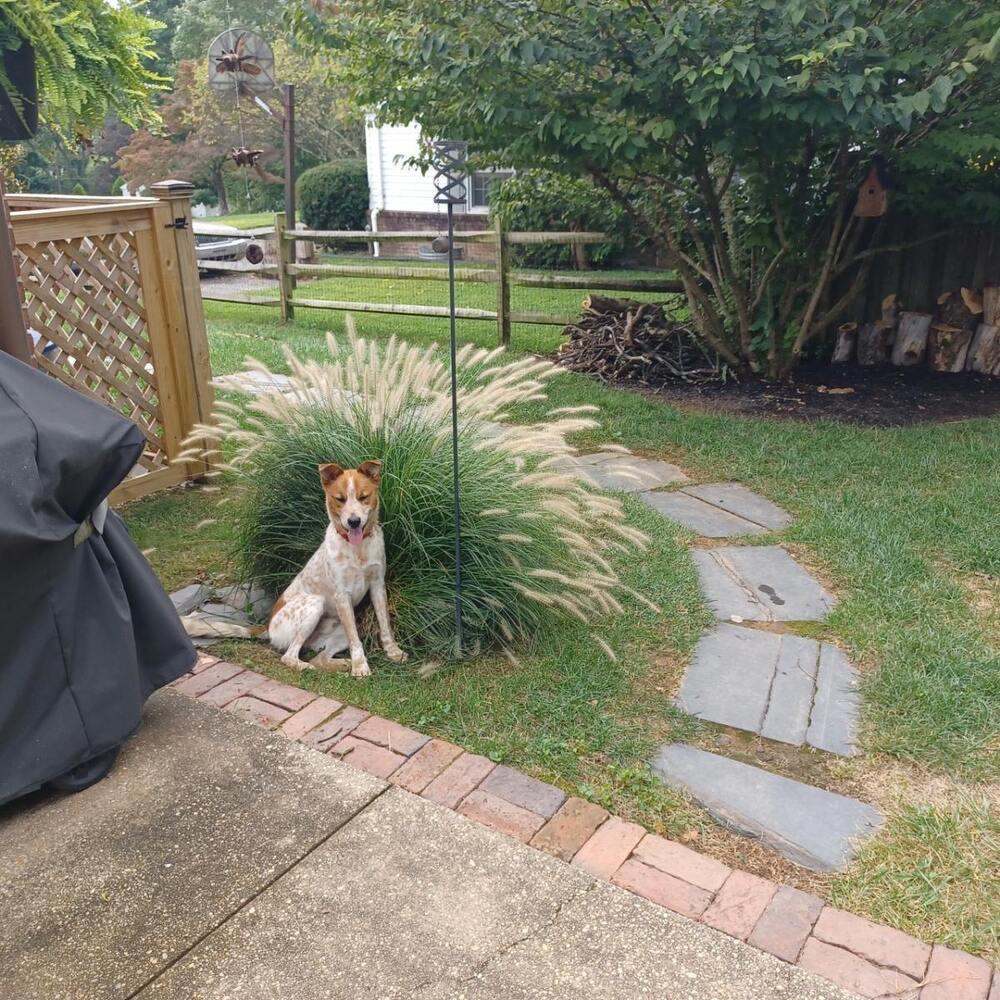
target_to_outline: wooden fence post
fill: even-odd
[[[29,347],[24,310],[24,300],[14,254],[14,241],[9,219],[2,174],[0,174],[0,349],[28,364],[33,364],[33,355]]]
[[[210,354],[200,288],[200,281],[195,240],[192,225],[191,198],[195,186],[187,182],[176,180],[165,180],[152,185],[151,193],[167,206],[172,224],[176,266],[191,370],[194,378],[194,406],[187,418],[190,422],[207,423],[211,416],[214,400]],[[212,463],[202,463],[207,468]]]
[[[278,250],[278,269],[281,319],[284,324],[294,318],[294,307],[292,303],[292,276],[289,271],[289,266],[292,261],[289,249],[291,244],[285,237],[287,220],[286,213],[281,212],[275,214],[275,234]]]
[[[187,353],[185,324],[177,268],[176,246],[168,229],[171,225],[170,207],[163,203],[152,205],[147,204],[148,224],[134,231],[136,259],[150,353],[154,371],[159,414],[163,433],[162,448],[168,460],[172,461],[182,451],[181,444],[194,422],[197,405],[193,374]]]
[[[504,347],[510,347],[511,336],[509,267],[510,263],[509,245],[502,221],[499,217],[495,221],[496,245],[497,293],[497,315],[498,337],[499,344]]]

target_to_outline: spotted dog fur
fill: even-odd
[[[349,669],[353,677],[369,676],[370,668],[358,634],[354,609],[369,592],[378,622],[381,642],[388,658],[397,663],[408,659],[397,643],[392,632],[385,587],[386,558],[382,528],[379,523],[379,488],[383,463],[371,459],[348,471],[333,463],[318,466],[330,520],[323,543],[273,606],[267,633],[272,646],[283,653],[281,662],[293,668]],[[314,649],[318,655],[309,663],[299,658],[303,647]],[[337,655],[349,649],[349,660]]]

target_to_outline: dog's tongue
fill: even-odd
[[[360,545],[363,540],[363,532],[361,527],[349,527],[347,537],[350,544],[355,545]]]

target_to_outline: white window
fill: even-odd
[[[468,206],[470,210],[484,211],[488,209],[490,201],[490,194],[493,187],[513,176],[513,171],[481,171],[473,174],[468,178]]]

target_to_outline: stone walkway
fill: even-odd
[[[720,620],[769,622],[820,621],[833,607],[835,599],[780,546],[726,547],[693,550],[692,554],[708,604]]]
[[[781,634],[721,624],[701,639],[685,676],[677,702],[683,710],[700,719],[750,732],[775,741],[801,746],[805,744],[837,755],[850,756],[856,752],[857,701],[857,672],[837,646],[788,633]]]
[[[671,787],[688,793],[724,823],[756,838],[803,867],[822,872],[838,872],[851,860],[856,842],[874,834],[883,823],[879,812],[862,802],[756,768],[731,759],[682,744],[663,746],[652,762],[653,770]]]
[[[984,960],[918,939],[824,904],[820,898],[727,866],[537,779],[391,721],[203,654],[193,672],[173,684],[175,692],[276,733],[363,772],[567,863],[566,869],[619,888],[867,998],[894,996],[902,1000],[998,1000],[1000,978]],[[194,981],[208,983],[200,997],[341,997],[321,989],[345,949],[352,957],[359,948],[380,964],[379,951],[349,932],[342,946],[334,929],[320,936],[320,914],[340,914],[336,900],[346,884],[371,933],[379,892],[391,893],[393,917],[379,924],[379,940],[392,939],[400,921],[419,939],[410,917],[424,925],[428,898],[446,929],[469,918],[444,899],[455,882],[444,865],[432,866],[419,843],[425,828],[389,824],[391,857],[337,874],[330,855],[300,897],[296,888],[262,897],[234,930],[274,926],[275,947],[262,949],[248,967],[240,933],[215,935],[148,988],[148,996],[188,997]],[[660,996],[703,998],[813,1000],[832,995],[800,981],[786,989],[775,970],[751,983],[752,966],[739,963],[735,988],[718,976],[715,945],[700,941],[700,964],[680,973],[688,953],[652,923],[613,956],[602,945],[620,919],[612,896],[601,896],[571,944],[546,939],[553,985],[491,992],[462,978],[464,989],[400,992],[385,988],[348,995],[505,1000],[509,997],[567,998]],[[821,827],[833,825],[842,846],[858,830],[879,820],[866,806],[799,784],[800,802],[760,780],[784,781],[757,769],[686,746],[663,749],[654,763],[678,788],[677,769],[685,769],[688,790],[709,800],[736,784],[717,815],[761,836],[764,824],[795,841],[803,864],[818,859],[833,868]],[[498,865],[505,880],[508,852],[497,845],[462,880],[476,879],[476,899],[486,905],[492,891],[511,892],[543,874],[524,868],[501,888],[486,884]],[[644,965],[641,977],[633,981],[630,954],[660,953],[661,942],[673,957],[663,981],[659,967]],[[277,966],[301,991],[253,992],[276,983]],[[380,852],[386,819],[358,834]],[[706,772],[690,763],[700,755],[717,771],[709,786],[697,788]],[[433,828],[448,827],[449,848],[460,856],[479,847],[458,845],[447,823],[435,819]],[[790,826],[797,805],[810,820],[812,834]],[[249,803],[229,815],[254,815],[271,800],[264,794],[261,805]],[[402,967],[424,960],[412,943]],[[289,947],[295,960],[284,963],[275,955]],[[399,973],[378,965],[387,982]],[[279,803],[278,812],[287,823],[290,807]],[[223,783],[228,790],[239,786],[228,773]],[[406,891],[397,889],[400,863]]]
[[[677,701],[679,708],[704,721],[739,729],[767,739],[844,756],[855,754],[859,703],[857,670],[838,647],[786,631],[767,631],[774,624],[822,620],[835,604],[835,598],[780,545],[696,547],[691,551],[707,602],[720,623],[701,640],[684,678]],[[839,871],[849,863],[858,845],[881,826],[882,816],[863,803],[717,755],[682,745],[663,745],[652,763],[654,772],[668,785],[684,790],[720,820],[758,838],[794,862],[819,871]],[[703,537],[714,539],[779,533],[793,522],[788,512],[738,483],[687,484],[671,491],[653,488],[638,493],[647,506]],[[649,481],[662,474],[663,463],[630,456],[627,460],[631,479]],[[601,452],[575,461],[605,467],[611,458]],[[672,484],[688,478],[678,469]]]
[[[626,454],[614,452],[599,452],[562,459],[552,463],[552,468],[575,472],[597,488],[612,491],[640,493],[660,487],[690,481],[688,476],[676,466],[663,461],[640,458]]]
[[[762,534],[781,530],[791,524],[791,516],[785,511],[739,484],[733,483],[690,485],[673,492],[651,492],[643,494],[643,500],[654,509],[683,525],[703,537],[715,538]]]

